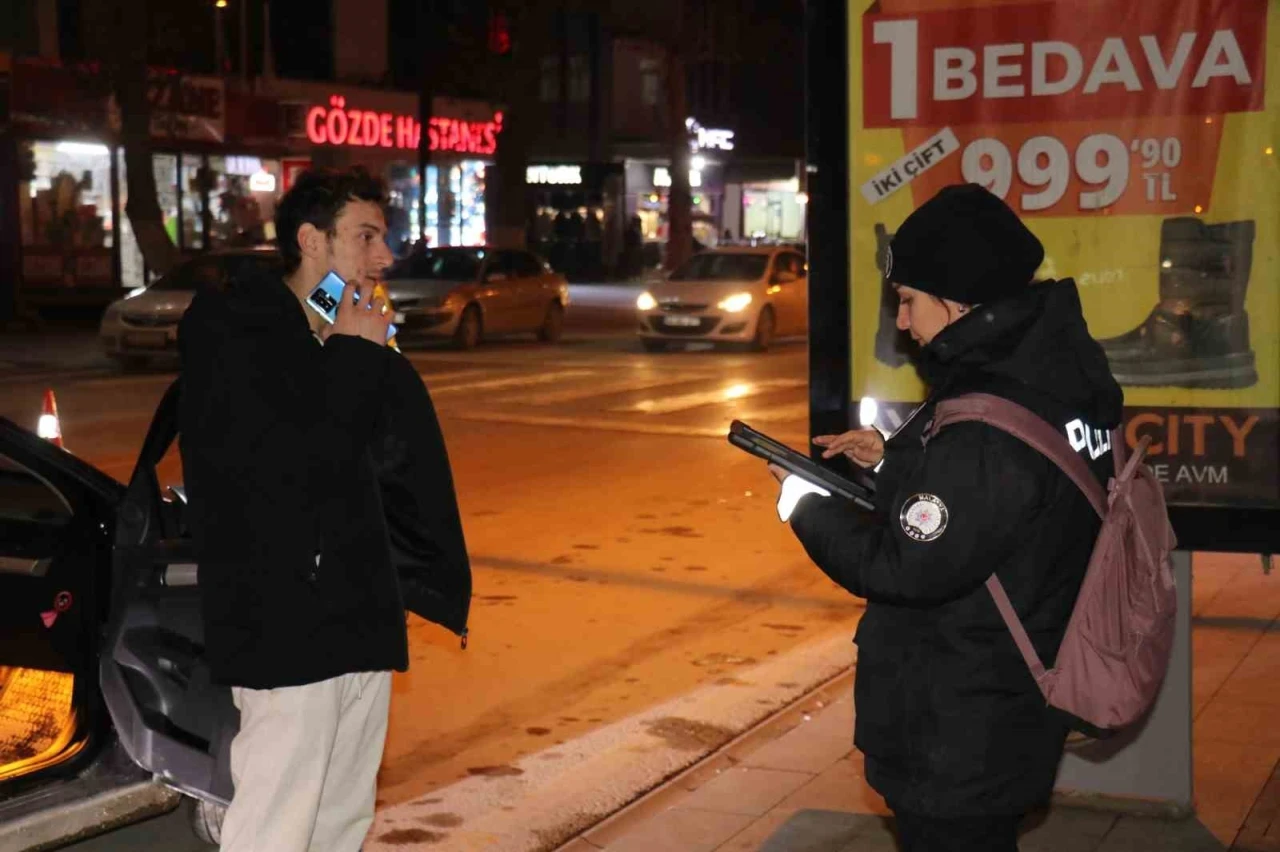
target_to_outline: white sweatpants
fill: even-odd
[[[236,790],[222,826],[221,852],[358,852],[374,818],[376,779],[385,743],[391,687],[391,672],[354,673],[307,685],[264,690],[233,688],[233,699],[241,714],[241,726],[231,745],[231,771]]]

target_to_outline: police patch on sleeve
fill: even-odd
[[[905,534],[911,539],[922,542],[933,541],[942,535],[948,525],[949,513],[943,501],[935,495],[920,492],[904,501],[900,516],[900,523]]]

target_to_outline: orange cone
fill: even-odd
[[[58,415],[55,395],[52,389],[46,389],[43,400],[42,411],[38,422],[37,431],[38,436],[49,441],[58,447],[65,449]]]

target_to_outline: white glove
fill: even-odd
[[[782,483],[781,491],[777,505],[777,510],[780,521],[787,522],[793,512],[801,497],[810,494],[815,494],[825,497],[831,496],[831,492],[792,473],[786,477]]]

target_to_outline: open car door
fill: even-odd
[[[239,726],[239,714],[232,701],[230,687],[213,685],[204,657],[204,635],[197,567],[192,558],[192,544],[183,520],[185,501],[179,488],[162,494],[156,468],[176,439],[179,381],[173,382],[157,408],[118,513],[109,622],[99,672],[103,697],[124,749],[135,762],[173,788],[207,803],[226,805],[233,794],[229,760],[230,744]]]

